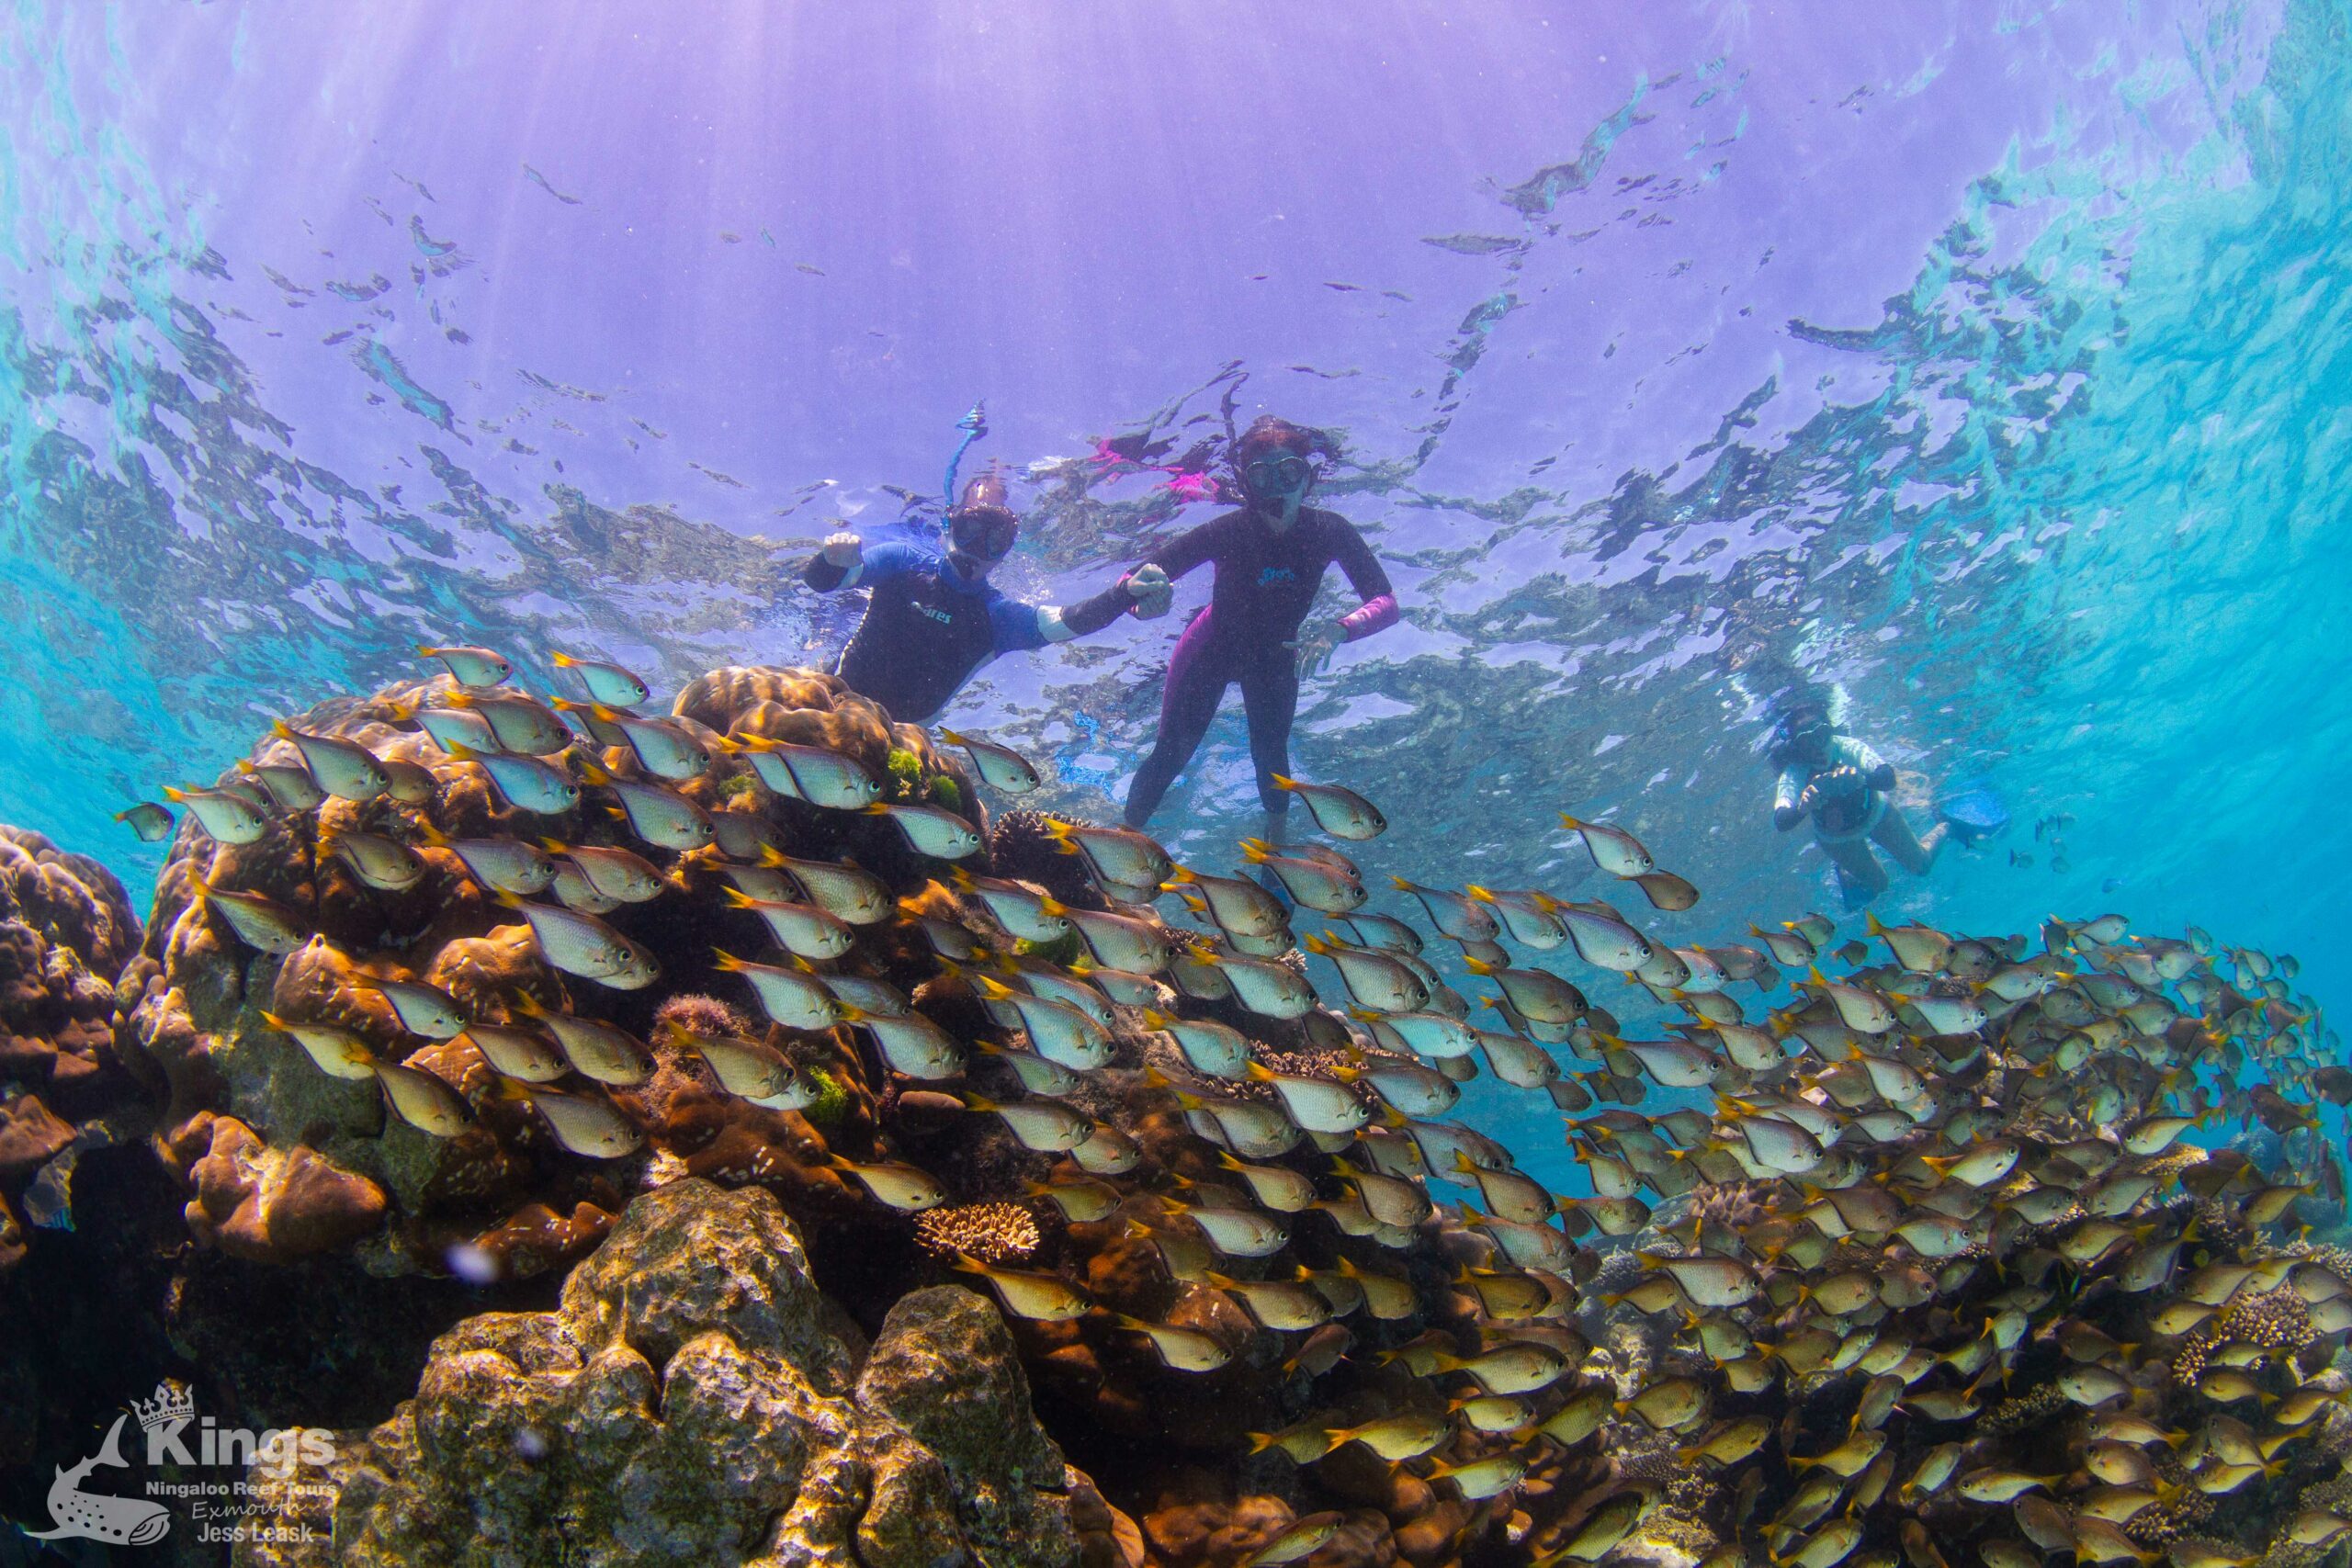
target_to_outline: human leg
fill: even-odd
[[[1864,839],[1819,840],[1819,846],[1839,870],[1853,902],[1858,906],[1883,893],[1889,885],[1888,874]]]
[[[1275,775],[1292,773],[1288,746],[1295,715],[1299,689],[1295,665],[1277,650],[1273,657],[1261,660],[1242,672],[1239,679],[1258,791],[1269,826],[1268,839],[1280,843],[1279,826],[1287,817],[1291,795],[1273,783]]]
[[[1914,875],[1927,875],[1948,836],[1950,825],[1939,822],[1923,837],[1915,834],[1902,811],[1891,805],[1872,829],[1871,837],[1898,863]]]
[[[1166,674],[1159,727],[1153,750],[1132,776],[1123,813],[1125,825],[1139,829],[1149,819],[1176,777],[1199,748],[1229,681],[1208,641],[1208,614],[1202,614],[1179,639]]]

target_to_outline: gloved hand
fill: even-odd
[[[844,570],[858,564],[862,557],[862,539],[854,532],[843,531],[832,534],[824,540],[820,551],[821,558],[830,565]]]
[[[1146,563],[1128,574],[1124,583],[1134,603],[1133,613],[1139,619],[1156,618],[1167,613],[1172,604],[1173,584],[1159,566]]]

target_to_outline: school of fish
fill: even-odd
[[[402,716],[488,778],[516,831],[452,841],[413,811],[435,787],[429,771],[279,722],[280,748],[217,786],[164,791],[214,840],[238,845],[334,796],[380,807],[318,845],[369,887],[414,886],[421,846],[452,853],[556,970],[587,987],[635,991],[664,979],[654,955],[603,919],[616,908],[710,890],[767,930],[772,952],[712,952],[699,984],[731,976],[785,1035],[849,1026],[897,1079],[955,1091],[1033,1154],[1022,1197],[1080,1225],[1117,1220],[1157,1249],[1170,1278],[1238,1304],[1305,1417],[1246,1442],[1293,1465],[1310,1502],[1316,1465],[1352,1447],[1472,1501],[1503,1562],[1598,1562],[1688,1502],[1642,1453],[1706,1483],[1696,1562],[1818,1567],[2170,1561],[2183,1568],[2317,1560],[2352,1540],[2351,1394],[2332,1362],[2352,1330],[2352,1256],[2309,1238],[2343,1224],[2344,1180],[2324,1117],[2352,1100],[2339,1043],[2286,955],[2132,931],[2116,913],[1984,937],[1878,921],[1842,945],[1824,916],[1752,926],[1722,945],[1669,946],[1611,900],[1371,877],[1340,848],[1244,840],[1234,874],[1182,865],[1145,833],[1055,817],[1049,830],[1102,896],[1095,909],[968,867],[984,840],[963,814],[895,801],[858,761],[822,747],[729,739],[677,717],[646,716],[647,683],[613,663],[557,656],[581,696],[544,702],[511,688],[514,662],[488,649],[431,648],[455,683]],[[333,1022],[265,1015],[330,1076],[377,1082],[390,1113],[435,1138],[462,1135],[485,1093],[532,1107],[560,1147],[591,1162],[636,1154],[644,1134],[605,1094],[653,1071],[650,1043],[583,1010],[489,1019],[422,982],[362,979],[419,1044],[468,1037],[493,1071],[487,1089],[445,1082]],[[753,814],[706,810],[677,787],[732,754],[778,796],[888,821],[935,874],[907,891],[849,862],[800,858]],[[1076,1278],[958,1258],[1013,1318],[1134,1337],[1173,1375],[1213,1374],[1238,1359],[1230,1336],[1103,1309]],[[1590,1192],[1564,1198],[1520,1169],[1510,1146],[1452,1115],[1482,1074],[1558,1117]],[[821,1093],[774,1039],[673,1032],[730,1095],[780,1111]],[[864,934],[915,935],[994,1022],[988,1037],[953,1032],[862,960]],[[1563,816],[1598,871],[1679,914],[1701,897],[1623,827]],[[1176,1110],[1202,1155],[1187,1176],[1076,1099],[1090,1080]],[[268,896],[198,880],[197,896],[241,942],[279,955],[325,939]],[[828,1157],[884,1213],[973,1200],[909,1160]],[[1282,779],[1320,833],[1360,854],[1388,821],[1353,788]],[[1308,1508],[1240,1562],[1303,1562],[1340,1533],[1345,1510]],[[1570,1452],[1613,1466],[1571,1513],[1515,1494]],[[1042,773],[1008,747],[947,731],[990,788],[1014,797],[1040,788]],[[527,827],[601,802],[630,843],[578,844]],[[1268,1062],[1250,1019],[1295,1022],[1316,1051]],[[1388,1390],[1372,1419],[1323,1418],[1320,1390]],[[2266,1166],[2219,1138],[2231,1124],[2267,1129],[2280,1153]],[[969,1089],[976,1053],[1011,1070],[1018,1097]],[[142,802],[122,818],[149,840],[175,831],[168,807]],[[1602,1342],[1631,1334],[1646,1347],[1636,1379]]]

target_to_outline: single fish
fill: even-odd
[[[813,1100],[813,1090],[799,1083],[793,1066],[780,1052],[762,1043],[735,1036],[706,1035],[674,1023],[667,1026],[666,1038],[670,1043],[702,1059],[728,1092],[770,1109],[797,1109]]]
[[[918,853],[935,859],[958,860],[978,852],[982,846],[976,831],[964,818],[934,807],[876,803],[861,808],[867,815],[886,817],[897,827],[909,847]]]
[[[1129,888],[1157,888],[1173,872],[1173,863],[1161,845],[1136,829],[1073,822],[1050,817],[1045,826],[1062,853],[1082,856],[1098,881]]]
[[[556,1090],[509,1078],[500,1080],[499,1096],[528,1102],[544,1119],[557,1142],[569,1152],[589,1158],[617,1158],[632,1153],[642,1145],[642,1135],[610,1102],[600,1097]]]
[[[1006,1310],[1017,1316],[1038,1321],[1066,1321],[1084,1315],[1091,1307],[1087,1297],[1055,1274],[993,1268],[960,1253],[952,1267],[978,1276],[989,1285]]]
[[[462,742],[444,742],[452,757],[481,766],[509,807],[537,815],[552,816],[566,813],[580,802],[579,786],[565,771],[536,756],[480,751]]]
[[[204,877],[191,871],[187,877],[198,899],[209,911],[217,912],[243,942],[265,953],[280,955],[300,950],[311,938],[295,911],[260,894],[215,889]]]
[[[1194,1372],[1209,1372],[1227,1364],[1232,1353],[1213,1337],[1198,1330],[1152,1323],[1114,1312],[1112,1318],[1122,1327],[1149,1337],[1162,1362],[1172,1370]]]
[[[291,1021],[265,1010],[259,1014],[269,1027],[296,1040],[321,1070],[333,1077],[352,1080],[365,1080],[375,1077],[376,1057],[369,1044],[355,1032],[338,1025]]]
[[[1142,1014],[1146,1028],[1170,1035],[1193,1069],[1220,1078],[1238,1079],[1245,1077],[1252,1058],[1250,1043],[1238,1031],[1215,1021],[1186,1019],[1147,1008]]]
[[[1306,1515],[1287,1526],[1243,1562],[1242,1568],[1276,1568],[1308,1558],[1334,1537],[1344,1523],[1344,1516],[1335,1511]]]
[[[1564,828],[1579,835],[1597,867],[1609,874],[1630,879],[1658,870],[1654,857],[1637,839],[1624,830],[1604,824],[1582,820],[1563,812],[1560,818]]]
[[[493,753],[503,750],[485,718],[472,710],[407,704],[391,704],[392,717],[401,722],[415,724],[445,751],[454,756],[460,745],[476,752]]]
[[[865,1028],[892,1070],[920,1080],[937,1080],[956,1077],[964,1070],[964,1056],[953,1037],[924,1015],[911,1010],[898,1016],[867,1013],[853,1005],[838,1004],[842,1019]]]
[[[1023,795],[1036,790],[1043,781],[1035,767],[1015,750],[983,739],[944,728],[939,732],[942,739],[966,750],[984,782],[1010,795]]]
[[[115,816],[114,819],[128,824],[142,842],[160,842],[171,837],[176,824],[171,812],[162,806],[148,802],[141,802]]]
[[[1027,1100],[1006,1103],[967,1093],[963,1099],[968,1110],[999,1117],[1020,1144],[1037,1152],[1054,1153],[1076,1149],[1094,1134],[1094,1122],[1086,1114],[1053,1100]]]
[[[320,846],[344,862],[363,884],[381,891],[400,891],[415,886],[426,875],[426,863],[408,846],[390,838],[356,830],[322,828],[319,835]]]
[[[568,857],[578,868],[596,895],[617,903],[643,903],[659,896],[665,885],[661,872],[643,858],[622,847],[567,844],[555,839],[544,839],[541,843],[549,854]]]
[[[640,988],[659,974],[650,953],[596,917],[557,906],[528,902],[510,895],[502,895],[500,901],[521,915],[528,924],[540,954],[553,968],[622,989]]]
[[[644,681],[630,671],[616,664],[576,658],[560,651],[551,653],[550,661],[556,668],[572,671],[594,701],[616,707],[631,707],[648,701],[651,693]]]
[[[519,1011],[553,1035],[571,1066],[586,1077],[611,1087],[628,1088],[646,1082],[659,1066],[643,1043],[626,1031],[599,1020],[582,1018],[556,1011],[526,993],[516,1003]]]
[[[709,815],[689,798],[665,786],[618,778],[592,764],[582,764],[582,774],[590,783],[612,791],[618,797],[632,831],[641,840],[661,848],[683,852],[698,850],[715,841],[717,829]]]
[[[1173,868],[1164,890],[1196,895],[1211,921],[1230,937],[1272,937],[1287,930],[1287,916],[1280,901],[1258,883],[1247,879],[1208,875],[1180,866]]]
[[[805,967],[783,967],[751,962],[718,950],[716,966],[723,972],[739,975],[752,986],[765,1012],[774,1021],[790,1029],[819,1030],[831,1027],[844,1017],[839,1003],[823,982]]]
[[[420,824],[420,837],[427,845],[453,853],[477,881],[493,892],[524,897],[548,890],[557,876],[557,863],[538,847],[510,838],[452,840],[430,822]]]
[[[243,844],[257,841],[266,830],[267,819],[260,807],[245,795],[228,789],[182,790],[166,784],[162,791],[169,801],[186,807],[208,835],[223,844]]]
[[[557,697],[552,705],[560,711],[584,713],[611,732],[618,734],[639,765],[659,779],[679,783],[699,778],[708,771],[711,757],[701,742],[684,726],[673,720],[643,717],[601,703],[580,705]]]
[[[238,773],[258,783],[281,811],[299,812],[313,809],[329,798],[305,767],[285,764],[260,764],[246,759],[239,759],[236,764]]]
[[[329,795],[361,803],[375,799],[385,792],[390,781],[379,761],[368,749],[345,740],[295,730],[283,720],[274,721],[270,734],[293,744],[300,752],[313,782]]]
[[[452,676],[463,686],[486,689],[497,686],[513,676],[513,665],[504,657],[486,649],[466,646],[438,647],[419,644],[414,650],[421,656],[441,660],[448,669]]]
[[[447,693],[445,699],[450,707],[473,713],[483,720],[502,749],[508,752],[535,756],[547,756],[564,750],[573,743],[573,734],[555,713],[531,697],[518,694],[482,694],[467,688]]]
[[[472,1118],[459,1096],[440,1078],[426,1072],[380,1061],[374,1069],[390,1108],[401,1120],[430,1136],[446,1139],[457,1136],[472,1125]]]
[[[856,761],[826,748],[802,745],[752,736],[739,740],[720,740],[721,750],[745,756],[763,783],[774,793],[828,809],[856,811],[880,801],[881,785]]]
[[[1351,841],[1363,841],[1385,832],[1388,823],[1376,807],[1356,792],[1339,785],[1305,784],[1276,773],[1271,776],[1277,789],[1299,796],[1320,829],[1333,837]]]
[[[1255,838],[1243,840],[1240,847],[1246,863],[1270,872],[1296,904],[1328,914],[1344,915],[1363,905],[1368,896],[1354,867],[1340,858],[1279,853],[1268,841]]]
[[[730,886],[723,891],[729,908],[748,910],[759,916],[778,943],[796,955],[811,959],[831,959],[848,952],[855,939],[849,926],[825,910],[810,904],[753,898]]]
[[[877,876],[852,863],[795,858],[770,848],[761,855],[761,866],[786,874],[808,899],[850,925],[879,924],[891,919],[898,908],[886,885]],[[745,887],[756,897],[789,897],[763,893]],[[730,874],[746,868],[729,868]]]
[[[855,1162],[832,1155],[825,1161],[829,1168],[858,1181],[876,1201],[903,1213],[918,1212],[938,1206],[946,1201],[947,1193],[936,1179],[916,1167],[894,1162],[866,1163]]]
[[[571,1068],[560,1051],[536,1030],[476,1022],[469,1025],[460,1037],[470,1042],[496,1073],[529,1083],[547,1083],[560,1078]]]

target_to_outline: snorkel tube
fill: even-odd
[[[957,423],[957,427],[965,433],[946,463],[942,487],[943,507],[950,511],[957,504],[956,483],[961,462],[972,446],[989,433],[983,400],[977,400],[969,410]],[[947,530],[943,514],[942,528],[943,536]]]

